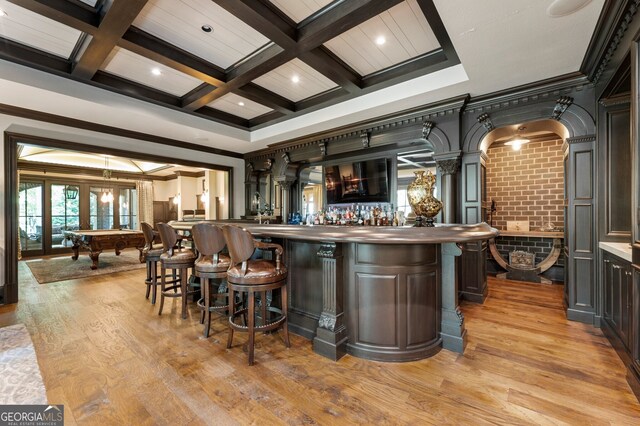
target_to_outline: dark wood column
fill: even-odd
[[[457,223],[457,177],[460,166],[460,152],[453,152],[444,154],[434,155],[440,180],[441,194],[440,198],[443,204],[442,219],[442,223]]]
[[[344,315],[343,262],[342,243],[323,243],[316,255],[322,260],[322,309],[313,343],[314,351],[334,360],[341,358],[346,352],[347,332]]]

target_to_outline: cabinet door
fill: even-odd
[[[622,303],[621,305],[622,298],[621,294],[622,266],[617,260],[611,260],[612,267],[611,294],[612,304],[610,323],[619,336],[621,332]]]
[[[620,291],[621,297],[620,302],[621,316],[619,325],[620,329],[620,336],[627,349],[631,348],[631,327],[632,321],[631,317],[632,313],[632,274],[630,265],[624,265],[621,269],[621,286]]]
[[[603,279],[604,283],[603,287],[604,297],[604,310],[603,315],[605,319],[611,322],[613,309],[613,264],[608,256],[605,255],[603,259]]]

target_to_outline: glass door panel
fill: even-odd
[[[76,230],[80,229],[80,204],[79,187],[74,185],[51,184],[51,248],[62,248],[71,246],[70,242],[64,238],[64,230]]]
[[[121,229],[138,229],[137,208],[137,194],[136,189],[121,188],[119,192],[119,223]]]
[[[106,195],[113,194],[113,188],[108,188],[90,187],[90,198],[89,203],[90,211],[90,225],[91,229],[113,229],[114,209],[114,204],[112,196],[110,197],[105,196],[105,192],[106,190]]]
[[[43,247],[43,193],[44,185],[41,183],[22,182],[19,186],[19,222],[20,244],[22,252],[35,251],[41,251]]]

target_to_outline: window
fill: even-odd
[[[136,189],[120,189],[119,200],[119,221],[121,229],[138,229],[137,209],[137,202],[138,202]]]
[[[44,185],[41,183],[22,182],[19,186],[19,214],[20,242],[21,250],[25,251],[32,250],[42,250],[43,246],[43,231],[42,227],[43,221],[43,191]]]
[[[102,202],[101,198],[105,190],[113,192],[113,188],[90,187],[90,228],[95,230],[98,229],[113,229],[113,216],[114,214],[113,201]]]
[[[51,184],[51,243],[53,248],[58,248],[70,246],[69,242],[65,239],[64,230],[76,230],[80,229],[80,200],[78,186],[69,185]]]

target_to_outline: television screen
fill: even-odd
[[[325,167],[325,181],[327,193],[327,204],[377,202],[389,202],[389,183],[387,161],[386,159],[377,159],[337,165]]]

